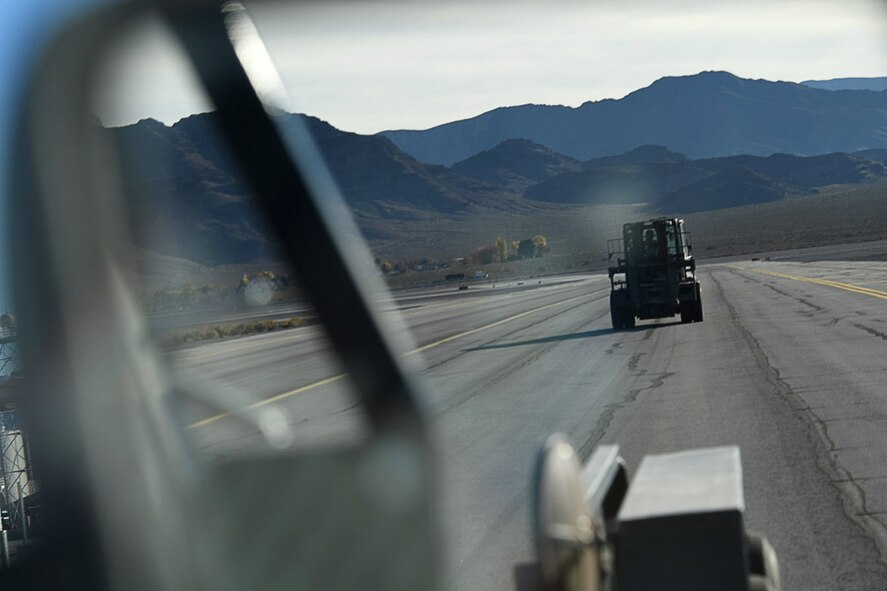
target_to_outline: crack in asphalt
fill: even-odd
[[[824,308],[812,303],[805,299],[791,294],[753,277],[746,277],[749,279],[761,285],[770,289],[779,294],[789,298],[809,307],[819,312],[825,312]],[[858,323],[853,323],[852,326],[884,340],[887,340],[887,333],[872,328]],[[840,322],[842,318],[832,317],[826,326],[831,326]],[[867,313],[860,311],[854,311],[855,314],[862,316],[868,316]],[[805,315],[810,315],[807,313],[799,312]],[[881,321],[877,319],[871,319],[874,321]],[[744,275],[739,275],[745,277]]]
[[[729,312],[730,317],[746,341],[758,365],[764,374],[765,380],[773,386],[776,394],[792,406],[807,428],[808,438],[813,446],[817,467],[837,490],[842,501],[842,508],[846,517],[856,523],[875,544],[882,563],[887,565],[887,525],[874,517],[872,512],[867,509],[865,492],[849,471],[835,459],[834,452],[838,449],[828,432],[828,426],[792,388],[781,376],[778,368],[774,367],[758,341],[741,321],[735,307],[729,299],[714,273],[709,276],[715,284]]]
[[[675,372],[663,372],[650,375],[651,379],[648,385],[641,388],[631,389],[621,400],[606,405],[603,410],[589,436],[577,449],[578,454],[583,462],[588,458],[608,431],[617,413],[621,410],[635,404],[641,393],[654,390],[662,387],[667,379],[675,374]],[[639,370],[638,377],[646,376],[646,370]]]
[[[800,303],[813,309],[818,312],[825,312],[824,308],[810,302],[805,298],[796,296],[779,289],[768,283],[755,279],[754,281],[779,294],[799,302]]]
[[[618,412],[636,403],[641,393],[655,390],[662,387],[667,379],[677,373],[673,372],[660,372],[649,374],[646,369],[637,367],[646,352],[641,352],[631,356],[626,363],[626,369],[634,374],[636,378],[649,377],[650,381],[646,386],[631,389],[621,398],[604,406],[603,410],[599,416],[594,428],[590,431],[589,435],[577,449],[577,453],[583,462],[590,456],[593,450],[607,433]],[[642,340],[646,340],[652,336],[654,329],[649,329]]]
[[[854,323],[853,326],[870,334],[877,337],[887,341],[887,333],[879,331],[870,327],[860,324]]]

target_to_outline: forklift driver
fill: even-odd
[[[644,253],[647,258],[655,258],[659,256],[659,246],[655,229],[650,228],[644,232]]]

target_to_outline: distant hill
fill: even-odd
[[[866,150],[862,150],[854,152],[851,155],[856,157],[868,159],[875,161],[883,162],[887,162],[887,149],[870,149]]]
[[[774,154],[768,157],[740,156],[695,161],[696,165],[707,170],[718,171],[736,167],[743,167],[783,183],[804,187],[819,187],[836,184],[850,184],[863,182],[876,178],[887,176],[887,168],[883,162],[873,161],[859,156],[841,153],[835,153],[817,156],[803,157],[785,154]]]
[[[185,258],[202,263],[229,262],[234,263],[264,258],[269,252],[268,233],[250,205],[248,191],[230,164],[220,167],[202,153],[187,135],[156,121],[148,119],[129,126],[107,130],[120,149],[135,222],[132,227],[139,233],[132,237],[135,244],[149,248],[159,254]]]
[[[783,198],[790,192],[789,188],[758,173],[743,167],[730,167],[696,182],[668,193],[656,202],[656,211],[663,213],[692,213],[769,202]]]
[[[887,89],[887,77],[872,77],[870,78],[840,78],[825,80],[809,80],[801,82],[801,84],[810,87],[834,91],[839,90],[858,90],[881,91]]]
[[[786,195],[802,195],[823,187],[864,183],[887,177],[887,163],[872,158],[882,155],[880,151],[852,154],[839,153],[807,157],[779,154],[764,157],[743,155],[709,159],[689,160],[664,148],[643,148],[620,155],[583,162],[581,171],[568,171],[527,188],[523,194],[528,199],[550,203],[566,203],[587,205],[645,203],[660,211],[684,212],[726,208],[778,199]]]
[[[581,165],[579,161],[555,152],[539,144],[523,139],[505,140],[492,149],[482,152],[455,164],[451,168],[458,173],[490,183],[518,191],[522,191],[532,185],[562,173],[581,170]]]
[[[695,75],[663,78],[620,99],[587,102],[578,107],[528,105],[500,108],[469,119],[448,123],[423,131],[400,130],[381,133],[404,151],[423,162],[449,165],[490,149],[508,139],[524,138],[581,161],[621,153],[649,144],[666,146],[693,159],[741,154],[766,155],[779,152],[807,155],[854,151],[871,148],[887,148],[887,92],[852,90],[834,92],[795,83],[743,79],[726,72],[704,72]]]
[[[288,115],[283,127],[299,118],[305,123],[324,156],[348,204],[362,213],[384,216],[397,209],[396,217],[409,216],[411,209],[416,216],[431,212],[444,213],[455,213],[472,205],[507,206],[507,196],[493,187],[456,173],[446,167],[421,163],[404,153],[384,137],[363,135],[342,131],[317,118],[303,115]],[[171,127],[190,139],[202,155],[223,169],[229,170],[233,167],[224,154],[219,153],[220,141],[210,114],[190,116]]]
[[[603,168],[622,165],[632,165],[662,162],[682,162],[687,160],[686,156],[680,153],[674,152],[663,146],[649,145],[644,145],[623,154],[592,159],[583,163],[583,169]]]
[[[562,174],[531,187],[524,192],[524,196],[529,199],[547,202],[590,204],[635,204],[656,202],[662,195],[680,187],[685,186],[710,175],[710,172],[694,166],[689,162],[667,162],[595,168]]]
[[[601,204],[606,203],[640,203],[647,202],[677,187],[691,183],[712,173],[691,165],[686,157],[661,146],[644,146],[623,154],[580,162],[552,151],[528,140],[507,140],[496,147],[453,165],[454,170],[502,187],[523,192],[530,200],[555,203]]]
[[[164,255],[185,258],[207,264],[236,263],[273,256],[269,233],[255,213],[247,186],[241,180],[241,175],[224,149],[212,113],[190,116],[170,127],[152,120],[144,120],[134,125],[108,130],[121,149],[141,234],[136,237],[136,243]],[[342,192],[368,237],[386,237],[386,225],[378,220],[393,222],[457,214],[479,207],[502,211],[521,211],[521,198],[505,190],[457,173],[443,166],[423,164],[402,152],[386,138],[343,132],[318,119],[292,114],[284,126],[301,117],[307,123]]]

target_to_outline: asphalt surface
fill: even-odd
[[[887,589],[887,315],[887,263],[834,263],[746,262],[700,267],[705,322],[682,325],[674,319],[641,322],[631,332],[610,330],[607,277],[587,277],[578,282],[460,297],[431,298],[385,314],[400,314],[410,328],[401,346],[424,376],[422,397],[440,459],[441,508],[448,582],[457,589],[514,589],[533,558],[530,523],[531,474],[536,451],[552,432],[563,431],[586,458],[598,443],[618,443],[631,472],[644,454],[730,444],[741,447],[748,527],[765,534],[779,554],[784,589]],[[194,346],[171,354],[181,376],[216,404],[190,404],[186,409],[189,432],[206,455],[241,453],[265,445],[265,438],[250,424],[233,416],[246,407],[253,414],[273,409],[289,418],[296,446],[361,441],[366,426],[318,326]]]
[[[314,317],[315,313],[311,304],[304,301],[290,301],[249,307],[228,304],[176,311],[157,312],[147,315],[147,320],[154,329],[161,331],[192,328],[210,325],[229,324],[260,320],[283,320],[295,317]],[[469,298],[480,295],[494,289],[499,293],[531,289],[543,285],[547,286],[573,283],[589,278],[589,274],[573,274],[551,277],[501,281],[493,279],[470,279],[427,288],[404,288],[384,294],[377,303],[381,311],[402,310],[413,305],[419,305],[442,299],[450,300],[454,297]],[[465,292],[453,293],[459,286],[465,287]]]

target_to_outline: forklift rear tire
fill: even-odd
[[[689,323],[693,321],[695,316],[694,311],[694,306],[692,302],[685,302],[680,304],[680,313],[681,323]]]
[[[623,315],[621,310],[611,306],[610,313],[611,311],[611,321],[613,330],[619,330],[623,328],[622,323],[622,319]]]
[[[610,298],[610,303],[611,319],[613,330],[621,330],[634,325],[634,317],[629,311],[626,305],[627,295],[624,289],[611,291]]]

